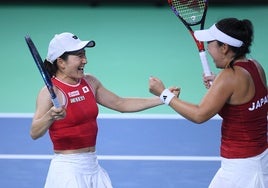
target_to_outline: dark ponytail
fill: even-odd
[[[57,69],[58,71],[57,60],[54,61],[53,64],[48,61],[47,61],[45,58],[44,63],[45,68],[49,74],[50,78],[51,77],[55,76]]]

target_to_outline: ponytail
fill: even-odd
[[[51,63],[45,59],[44,62],[45,69],[46,69],[49,74],[50,78],[51,77],[55,76],[57,69],[58,71],[57,60],[54,62],[52,63],[54,64]]]

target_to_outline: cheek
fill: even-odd
[[[218,51],[217,53],[218,49],[213,42],[212,42],[208,44],[207,49],[210,55],[214,58],[216,58],[218,55]]]
[[[78,67],[80,63],[81,62],[74,59],[69,61],[68,62],[68,69],[73,69]]]
[[[215,52],[214,53],[215,49],[214,49],[210,46],[208,46],[207,49],[208,53],[212,56],[214,56]]]
[[[207,51],[210,53],[212,51],[212,47],[210,43],[207,45]]]

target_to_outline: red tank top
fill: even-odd
[[[248,102],[244,104],[238,105],[234,105],[226,104],[218,114],[223,118],[221,130],[222,134],[221,143],[221,156],[228,158],[243,158],[255,156],[263,152],[267,147],[267,118],[268,102],[267,89],[264,85],[261,79],[255,64],[250,61],[247,63],[243,62],[239,62],[234,65],[236,66],[240,66],[247,70],[250,74],[254,82],[255,88],[255,96]]]
[[[53,144],[54,150],[70,150],[83,148],[97,145],[96,144],[96,141],[98,129],[96,120],[98,113],[98,107],[95,98],[94,94],[89,84],[83,79],[81,79],[80,83],[76,85],[70,85],[62,82],[56,78],[52,78],[53,84],[62,91],[65,96],[66,102],[65,109],[66,107],[66,116],[64,119],[60,120],[54,122],[49,129],[49,134]]]

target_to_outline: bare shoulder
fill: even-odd
[[[42,88],[41,89],[39,93],[39,95],[43,97],[44,96],[49,96],[49,92],[47,87],[45,86]],[[55,91],[58,89],[55,87],[53,87],[53,90]]]
[[[42,104],[38,106],[43,106],[41,105],[45,106],[49,105],[51,102],[51,97],[47,87],[45,85],[40,91],[37,98],[37,104]],[[59,91],[55,89],[57,88],[53,88],[57,95],[57,92],[55,91]]]
[[[90,74],[85,74],[84,79],[88,82],[92,83],[95,82],[99,82],[99,80],[94,76]]]
[[[49,100],[49,101],[51,100],[51,96],[47,87],[45,85],[40,91],[38,96],[40,96],[38,97],[42,99],[40,100]],[[57,97],[62,95],[62,91],[58,88],[59,87],[53,86],[53,90],[57,96]]]
[[[96,90],[101,84],[99,80],[94,76],[90,74],[85,74],[84,79]]]
[[[236,86],[233,81],[235,78],[234,71],[231,69],[222,69],[224,70],[220,71],[213,82],[211,89],[213,92],[221,94],[224,93],[229,96],[234,90],[234,89]]]
[[[230,82],[232,83],[232,80],[233,82],[235,76],[234,71],[232,68],[226,68],[228,69],[223,69],[217,76],[215,80],[216,81],[219,83],[230,85],[229,81]]]

